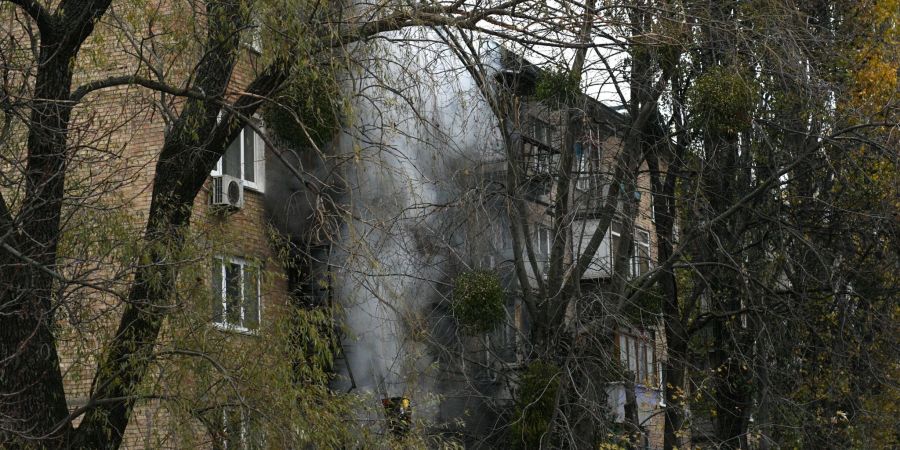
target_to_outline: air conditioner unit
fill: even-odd
[[[244,189],[242,179],[227,175],[213,176],[211,199],[211,205],[219,207],[224,207],[234,209],[241,209],[244,204]]]

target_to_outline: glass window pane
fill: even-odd
[[[219,323],[223,322],[223,308],[222,285],[222,261],[214,258],[211,273],[212,295],[212,320]]]
[[[650,260],[649,251],[646,247],[641,247],[639,254],[639,274],[644,274],[648,272],[650,268],[649,265]]]
[[[259,282],[258,269],[253,267],[245,267],[244,303],[244,321],[243,326],[249,329],[257,329],[259,324]]]
[[[241,288],[241,265],[229,261],[225,266],[225,276],[226,312],[226,322],[230,324],[240,324]]]
[[[243,130],[244,152],[244,180],[254,182],[255,180],[255,163],[256,159],[255,144],[255,132],[248,126]]]
[[[222,161],[223,164],[222,169],[223,173],[232,176],[240,178],[241,176],[241,157],[240,148],[241,138],[239,135],[238,138],[231,142],[226,151]]]
[[[648,232],[641,230],[638,231],[638,236],[639,242],[645,245],[646,246],[648,246],[650,241],[650,236]]]
[[[629,369],[636,377],[638,372],[637,363],[637,353],[638,355],[637,346],[637,341],[629,337],[629,348],[630,352],[629,359]]]

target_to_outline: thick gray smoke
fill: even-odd
[[[404,395],[414,399],[418,418],[435,413],[433,400],[440,390],[434,381],[442,369],[427,342],[433,310],[449,292],[448,275],[456,261],[466,261],[464,238],[457,226],[464,221],[474,184],[485,162],[497,159],[501,153],[497,123],[471,78],[447,47],[433,42],[435,36],[426,30],[394,37],[415,40],[398,43],[383,43],[360,52],[359,70],[346,83],[356,94],[352,103],[353,117],[339,140],[337,167],[347,188],[343,201],[347,209],[343,231],[333,256],[335,280],[334,293],[344,308],[346,338],[343,343],[346,360],[343,387],[387,397]]]

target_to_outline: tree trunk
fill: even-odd
[[[62,2],[56,15],[49,16],[41,9],[37,19],[42,33],[29,126],[25,198],[15,220],[4,205],[0,222],[0,241],[4,246],[0,254],[0,343],[0,441],[12,448],[22,447],[37,448],[57,447],[64,444],[66,434],[71,428],[66,419],[68,413],[54,334],[53,298],[57,280],[56,270],[57,248],[68,158],[67,134],[72,105],[69,101],[72,78],[72,63],[84,39],[92,32],[94,20],[104,13],[110,2]]]

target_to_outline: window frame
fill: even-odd
[[[632,237],[632,254],[629,261],[628,271],[628,275],[632,277],[640,276],[648,272],[653,269],[653,263],[651,255],[651,251],[652,245],[650,232],[647,230],[635,225]],[[624,230],[624,223],[614,220],[611,224],[609,229],[610,243],[610,257],[611,265],[615,260],[615,253],[618,246],[618,242],[621,238],[622,231],[616,231],[614,226],[618,226],[620,230]],[[640,265],[641,257],[638,251],[639,247],[644,247],[647,257],[647,271],[643,273],[640,272]],[[639,235],[643,235],[647,238],[646,242],[641,242],[637,239]]]
[[[516,367],[523,362],[524,358],[521,346],[522,342],[519,337],[524,328],[523,307],[520,300],[514,296],[510,296],[505,301],[504,306],[505,312],[504,323],[492,330],[484,333],[480,336],[479,345],[481,346],[478,363],[483,365],[477,373],[479,379],[493,382],[498,380],[499,372],[506,368]]]
[[[577,159],[577,164],[576,189],[586,192],[590,190],[592,173],[590,173],[591,169],[590,158],[590,145],[582,143],[581,146],[581,153]]]
[[[549,147],[553,147],[554,133],[554,128],[550,123],[532,115],[530,119],[531,124],[530,129],[531,138],[540,143]]]
[[[543,264],[545,269],[549,266],[552,250],[553,233],[551,229],[545,226],[538,226],[535,239],[537,246],[537,254],[535,255],[539,263]],[[544,251],[544,246],[546,247],[546,251]]]
[[[219,255],[213,258],[213,264],[220,268],[219,278],[220,282],[219,291],[221,298],[221,321],[217,321],[214,316],[211,321],[215,327],[227,331],[233,331],[248,334],[257,334],[261,326],[263,313],[262,288],[262,267],[246,259],[232,256]],[[240,287],[241,291],[239,304],[240,308],[240,323],[235,324],[228,321],[228,301],[226,267],[226,262],[240,265]],[[245,275],[247,267],[255,267],[257,272],[256,279],[256,328],[245,327],[245,317],[246,289]],[[215,296],[215,287],[213,292]]]
[[[240,171],[239,179],[241,179],[244,187],[261,193],[265,193],[265,142],[259,134],[249,124],[245,124],[236,138],[239,143]],[[254,175],[254,181],[250,181],[245,178],[245,170],[246,164],[245,157],[246,153],[245,148],[245,134],[248,130],[253,133]],[[223,160],[225,156],[220,157],[210,175],[213,176],[223,176]],[[258,123],[257,127],[262,130],[263,126],[261,120],[255,116],[252,118]],[[231,146],[231,141],[225,151]]]
[[[640,276],[652,270],[651,245],[651,237],[649,231],[636,226],[633,238],[633,245],[634,247],[631,262],[631,276]],[[638,251],[639,247],[641,247],[646,251],[647,271],[642,273],[640,271],[641,261],[641,257]],[[641,235],[646,236],[646,242],[640,241],[637,237]]]
[[[619,330],[616,334],[616,345],[619,356],[619,361],[626,370],[632,372],[634,384],[658,389],[661,378],[661,362],[657,353],[656,341],[652,332],[630,331]]]
[[[578,173],[576,179],[576,189],[587,192],[596,187],[593,182],[599,179],[601,170],[599,166],[601,153],[600,140],[600,130],[595,126],[589,126],[585,138],[581,141],[582,150],[581,157],[577,159]],[[601,184],[598,181],[597,185]]]
[[[252,420],[246,408],[239,406],[231,406],[229,407],[222,407],[219,416],[220,421],[218,424],[221,435],[221,447],[225,450],[243,450],[261,448],[265,448],[265,438],[260,430],[252,430]],[[229,413],[239,412],[240,418],[240,433],[237,440],[236,449],[232,449],[229,444]],[[260,442],[252,442],[255,433],[260,438]]]

